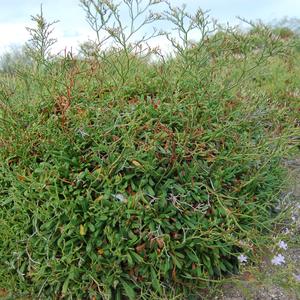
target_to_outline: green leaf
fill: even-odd
[[[136,253],[132,251],[130,251],[130,255],[131,255],[134,261],[140,263],[144,261],[144,260],[141,256]]]
[[[157,274],[153,267],[151,267],[151,273],[152,285],[156,291],[160,293],[161,295],[161,286],[157,276]]]
[[[155,193],[153,189],[150,185],[147,185],[146,188],[147,193],[151,196],[155,196]]]
[[[187,251],[186,253],[189,259],[193,262],[198,263],[199,262],[199,258],[192,252],[191,251]]]
[[[178,260],[180,259],[177,259],[175,255],[172,255],[172,258],[175,265],[180,269],[182,269],[182,263]]]
[[[62,294],[64,295],[68,294],[67,293],[69,282],[69,277],[67,277],[67,278],[64,282],[62,289]]]
[[[123,280],[121,280],[121,283],[124,289],[126,296],[131,300],[132,300],[136,299],[136,294],[133,287],[125,281]]]

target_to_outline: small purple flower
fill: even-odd
[[[284,234],[289,234],[290,232],[289,228],[284,228],[283,233]]]
[[[278,245],[279,247],[280,248],[286,250],[287,250],[288,247],[287,243],[286,243],[283,241],[279,241]]]
[[[277,254],[279,255],[274,256],[272,260],[271,261],[272,264],[275,265],[281,265],[285,263],[285,257],[281,254]]]
[[[248,257],[242,254],[241,253],[238,257],[238,261],[243,264],[243,263],[247,263]]]
[[[296,281],[300,282],[300,274],[296,275],[297,274],[293,274]]]

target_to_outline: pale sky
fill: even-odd
[[[30,16],[39,13],[41,2],[43,5],[44,15],[48,21],[59,20],[60,22],[56,24],[53,36],[57,38],[58,42],[54,50],[58,51],[65,48],[69,49],[72,47],[75,51],[79,43],[94,37],[93,32],[85,20],[85,13],[79,4],[79,0],[0,0],[0,54],[9,49],[14,45],[18,46],[26,42],[29,38],[28,32],[26,31],[25,26],[33,26]],[[240,23],[235,17],[239,16],[252,20],[261,19],[268,22],[274,19],[280,19],[285,16],[292,17],[300,17],[300,0],[197,0],[169,0],[174,5],[179,5],[186,4],[188,8],[192,11],[199,7],[205,10],[210,10],[210,15],[223,23]]]

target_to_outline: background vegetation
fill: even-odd
[[[122,1],[132,23],[127,27],[122,22],[118,6],[109,1],[81,0],[85,12],[97,38],[82,45],[80,55],[66,53],[53,57],[50,50],[54,42],[51,33],[54,23],[47,23],[42,12],[33,18],[37,26],[28,29],[32,38],[22,50],[4,55],[1,62],[0,89],[0,287],[7,297],[83,299],[191,299],[206,295],[215,282],[239,270],[238,256],[242,253],[251,258],[266,242],[274,224],[279,220],[275,210],[284,178],[281,160],[295,151],[299,142],[299,39],[297,30],[281,25],[273,26],[250,22],[248,31],[237,28],[225,28],[214,22],[200,9],[192,16],[184,10],[159,1]],[[170,40],[173,55],[166,55],[146,43],[158,36]],[[163,21],[170,23],[171,32],[149,31],[149,26]],[[198,40],[190,39],[197,33]]]

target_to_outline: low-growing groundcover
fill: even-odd
[[[276,216],[273,212],[283,178],[279,159],[290,150],[291,138],[295,136],[295,107],[284,101],[270,98],[267,92],[258,85],[253,86],[253,77],[260,79],[262,69],[275,59],[287,64],[282,53],[289,47],[262,24],[249,33],[217,28],[216,32],[202,31],[203,37],[198,44],[172,42],[177,54],[171,58],[149,60],[149,56],[134,52],[135,48],[128,44],[102,52],[97,47],[84,58],[73,58],[72,54],[50,59],[31,48],[32,62],[25,66],[19,66],[16,74],[3,76],[1,83],[0,171],[0,287],[11,297],[29,296],[33,298],[98,299],[180,299],[205,296],[212,284],[226,275],[239,271],[238,257],[242,252],[249,257],[263,244]],[[171,16],[191,20],[200,28],[207,28],[205,14],[200,11],[192,18],[182,10],[169,7],[169,13],[160,15],[170,21]],[[107,2],[104,12],[118,10]],[[92,1],[81,1],[90,10]],[[118,40],[115,31],[111,31],[112,37]]]

